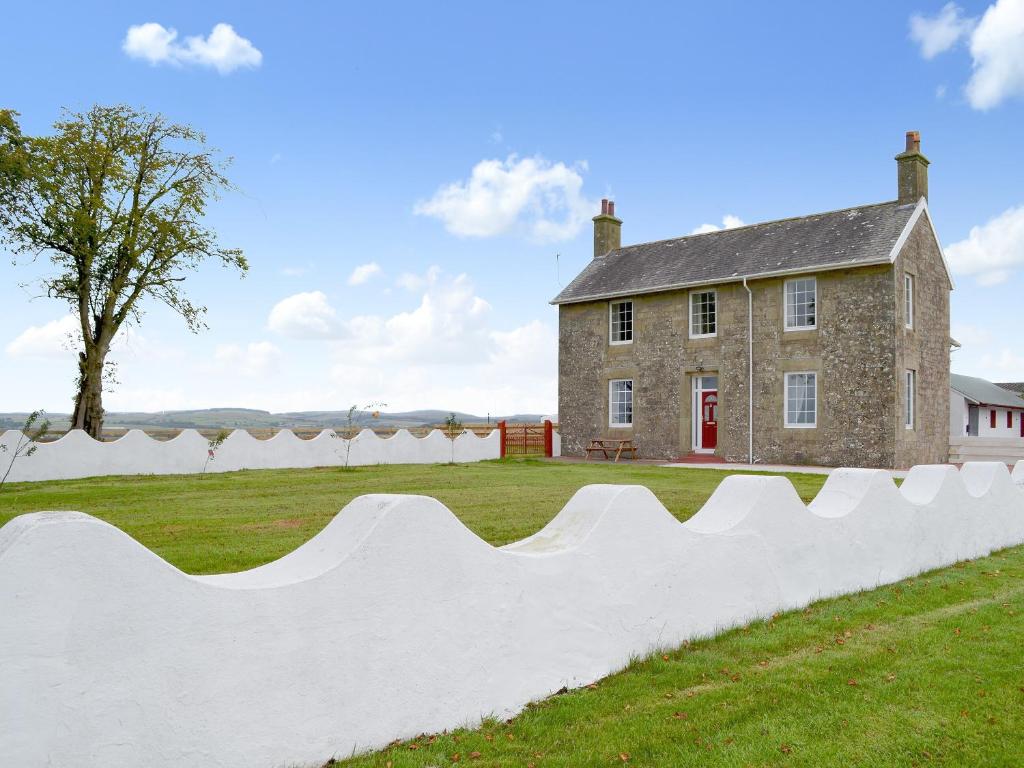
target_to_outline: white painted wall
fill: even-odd
[[[1020,438],[1020,424],[1021,412],[1010,409],[1000,408],[981,407],[979,414],[979,428],[978,437],[1003,438]],[[996,428],[991,427],[990,410],[996,410]],[[1012,427],[1007,427],[1007,413],[1008,409],[1012,414]]]
[[[157,441],[140,430],[131,430],[114,442],[98,442],[80,430],[71,431],[55,441],[39,444],[34,455],[17,459],[8,478],[10,482],[77,478],[104,475],[181,474],[202,472],[207,456],[208,440],[195,430],[187,429],[169,441]],[[225,472],[243,469],[300,468],[343,465],[348,440],[334,436],[334,431],[327,430],[305,441],[286,428],[267,440],[258,440],[244,430],[235,430],[227,438],[207,466],[207,472]],[[420,439],[403,429],[388,437],[379,437],[371,430],[365,429],[352,439],[349,465],[444,463],[452,459],[452,442],[438,429]],[[500,436],[497,429],[483,438],[467,430],[454,440],[454,461],[471,462],[498,458],[500,454]],[[5,471],[21,432],[10,430],[0,435],[0,444],[8,446],[8,453],[0,452],[0,472]]]
[[[273,768],[284,765],[321,765],[328,757],[379,747],[396,738],[474,723],[487,714],[505,717],[564,686],[581,686],[623,667],[633,656],[716,632],[821,598],[889,583],[925,570],[1024,542],[1024,461],[1011,477],[1004,464],[914,467],[899,490],[884,470],[836,470],[808,508],[785,477],[728,476],[694,518],[680,525],[647,489],[637,486],[587,485],[540,533],[500,549],[483,542],[433,498],[374,494],[353,500],[320,534],[279,561],[242,573],[197,578],[182,573],[114,527],[81,513],[57,512],[22,515],[0,529],[0,756],[18,768],[144,766],[148,768]]]
[[[1024,414],[1018,410],[997,407],[979,406],[979,426],[977,438],[1019,438],[1024,444],[1024,438],[1021,437],[1021,419]],[[967,436],[967,428],[969,416],[969,401],[961,394],[951,389],[950,394],[950,438],[954,439]],[[996,410],[996,425],[994,429],[991,425],[991,410]],[[1008,409],[1012,414],[1012,427],[1007,427],[1007,413]]]

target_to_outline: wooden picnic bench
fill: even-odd
[[[629,454],[629,458],[636,460],[638,457],[636,449],[632,439],[592,439],[586,450],[586,460],[590,459],[592,453],[601,453],[606,460],[610,458],[610,452],[614,452],[614,461],[618,462],[620,457],[625,454]]]

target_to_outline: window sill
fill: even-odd
[[[687,337],[692,340],[708,339],[717,337],[717,331],[716,333],[704,334],[699,334],[697,335],[691,334]]]
[[[788,333],[801,332],[811,332],[817,330],[817,325],[811,326],[784,327],[784,332]]]
[[[814,429],[817,427],[816,423],[814,424],[784,424],[784,428],[789,429]]]
[[[611,346],[628,346],[632,344],[634,340],[622,341],[611,341],[610,339],[609,344]]]

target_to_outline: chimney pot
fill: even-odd
[[[607,211],[608,215],[613,216],[615,215],[615,205],[614,201],[608,201],[608,209]]]
[[[906,152],[920,152],[920,133],[917,131],[906,131]]]
[[[603,198],[601,202],[601,215],[608,215],[608,204],[609,202],[607,198]]]

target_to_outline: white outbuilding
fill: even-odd
[[[1024,458],[1024,398],[1015,392],[983,379],[950,373],[950,462],[960,464],[970,461],[1003,461],[1009,464]]]

